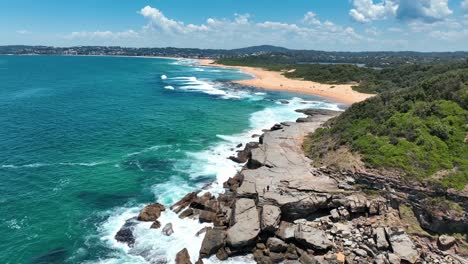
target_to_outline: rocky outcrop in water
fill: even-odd
[[[247,164],[238,174],[223,184],[227,192],[216,197],[209,193],[190,193],[170,208],[182,218],[188,217],[213,224],[214,228],[203,228],[196,236],[204,236],[199,255],[201,259],[215,256],[222,261],[232,256],[250,254],[257,263],[374,263],[378,264],[399,263],[450,263],[465,264],[466,253],[458,245],[466,243],[459,238],[426,234],[420,226],[434,232],[460,230],[466,227],[466,214],[449,213],[442,217],[439,209],[425,205],[426,195],[440,195],[423,186],[413,185],[394,178],[363,172],[344,172],[312,167],[311,162],[303,153],[301,147],[304,136],[313,131],[338,113],[313,109],[300,111],[309,115],[295,123],[289,122],[276,125],[259,137],[259,143],[248,146],[231,160]],[[458,202],[466,211],[466,198],[450,194],[446,196]],[[402,204],[410,204],[412,218],[405,218],[408,212],[402,210]]]
[[[162,204],[156,203],[146,206],[140,213],[137,219],[140,221],[155,221],[160,217],[161,213],[161,212],[165,211],[165,207]]]

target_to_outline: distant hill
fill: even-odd
[[[221,49],[173,48],[175,47],[157,48],[132,48],[113,46],[109,47],[105,46],[86,46],[64,47],[12,45],[10,46],[0,46],[0,54],[30,54],[53,55],[113,55],[136,56],[170,56],[177,57],[222,59],[236,59],[248,57],[252,61],[259,61],[264,64],[300,64],[323,63],[342,63],[361,64],[370,67],[384,68],[394,65],[398,65],[420,63],[443,62],[468,59],[468,52],[414,52],[410,51],[392,52],[385,51],[377,52],[342,52],[311,50],[295,50],[269,45],[255,46],[231,50]]]
[[[259,46],[255,46],[231,50],[232,52],[240,54],[244,54],[261,53],[268,53],[285,52],[289,52],[292,50],[282,47],[275,46],[269,45],[263,45]]]

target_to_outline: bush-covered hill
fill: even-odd
[[[377,96],[360,103],[355,104],[338,117],[329,121],[326,127],[309,136],[304,145],[309,157],[317,163],[321,163],[323,159],[333,153],[343,149],[359,155],[367,167],[397,172],[403,175],[408,179],[437,181],[447,187],[462,189],[468,182],[468,66],[466,69],[454,70],[432,77],[408,88],[384,92]],[[418,71],[401,76],[399,83],[404,83],[425,78]],[[432,74],[439,70],[430,70]],[[445,69],[451,69],[450,65]],[[414,79],[409,80],[408,76]]]

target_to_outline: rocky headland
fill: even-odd
[[[468,197],[452,193],[441,193],[428,187],[406,183],[395,178],[363,171],[335,171],[324,167],[315,168],[301,150],[304,136],[320,127],[327,120],[339,114],[339,112],[313,109],[299,110],[308,116],[297,121],[278,124],[259,137],[258,141],[249,143],[233,157],[227,157],[235,162],[246,163],[241,171],[224,183],[226,191],[216,197],[208,192],[194,192],[188,194],[170,208],[182,218],[194,218],[203,223],[213,223],[212,227],[201,229],[195,236],[204,236],[197,263],[203,263],[203,259],[214,255],[222,261],[232,256],[251,254],[257,263],[375,263],[379,264],[414,263],[467,263],[468,245],[462,236],[468,232]],[[161,227],[157,219],[165,209],[160,203],[146,206],[137,218],[129,219],[116,236],[117,240],[133,245],[132,226],[138,221],[153,221],[151,228],[159,229],[166,235],[172,235],[172,226]],[[183,249],[176,255],[176,264],[192,263],[187,250]],[[444,202],[434,203],[435,197],[444,197]],[[455,206],[441,204],[453,202]]]

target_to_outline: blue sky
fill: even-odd
[[[269,44],[301,49],[336,50],[397,50],[442,51],[468,50],[468,0],[287,0],[91,0],[70,1],[58,0],[0,0],[0,45],[11,45],[15,44],[64,46],[85,45],[117,45],[135,47],[163,47],[236,48],[254,45]]]

